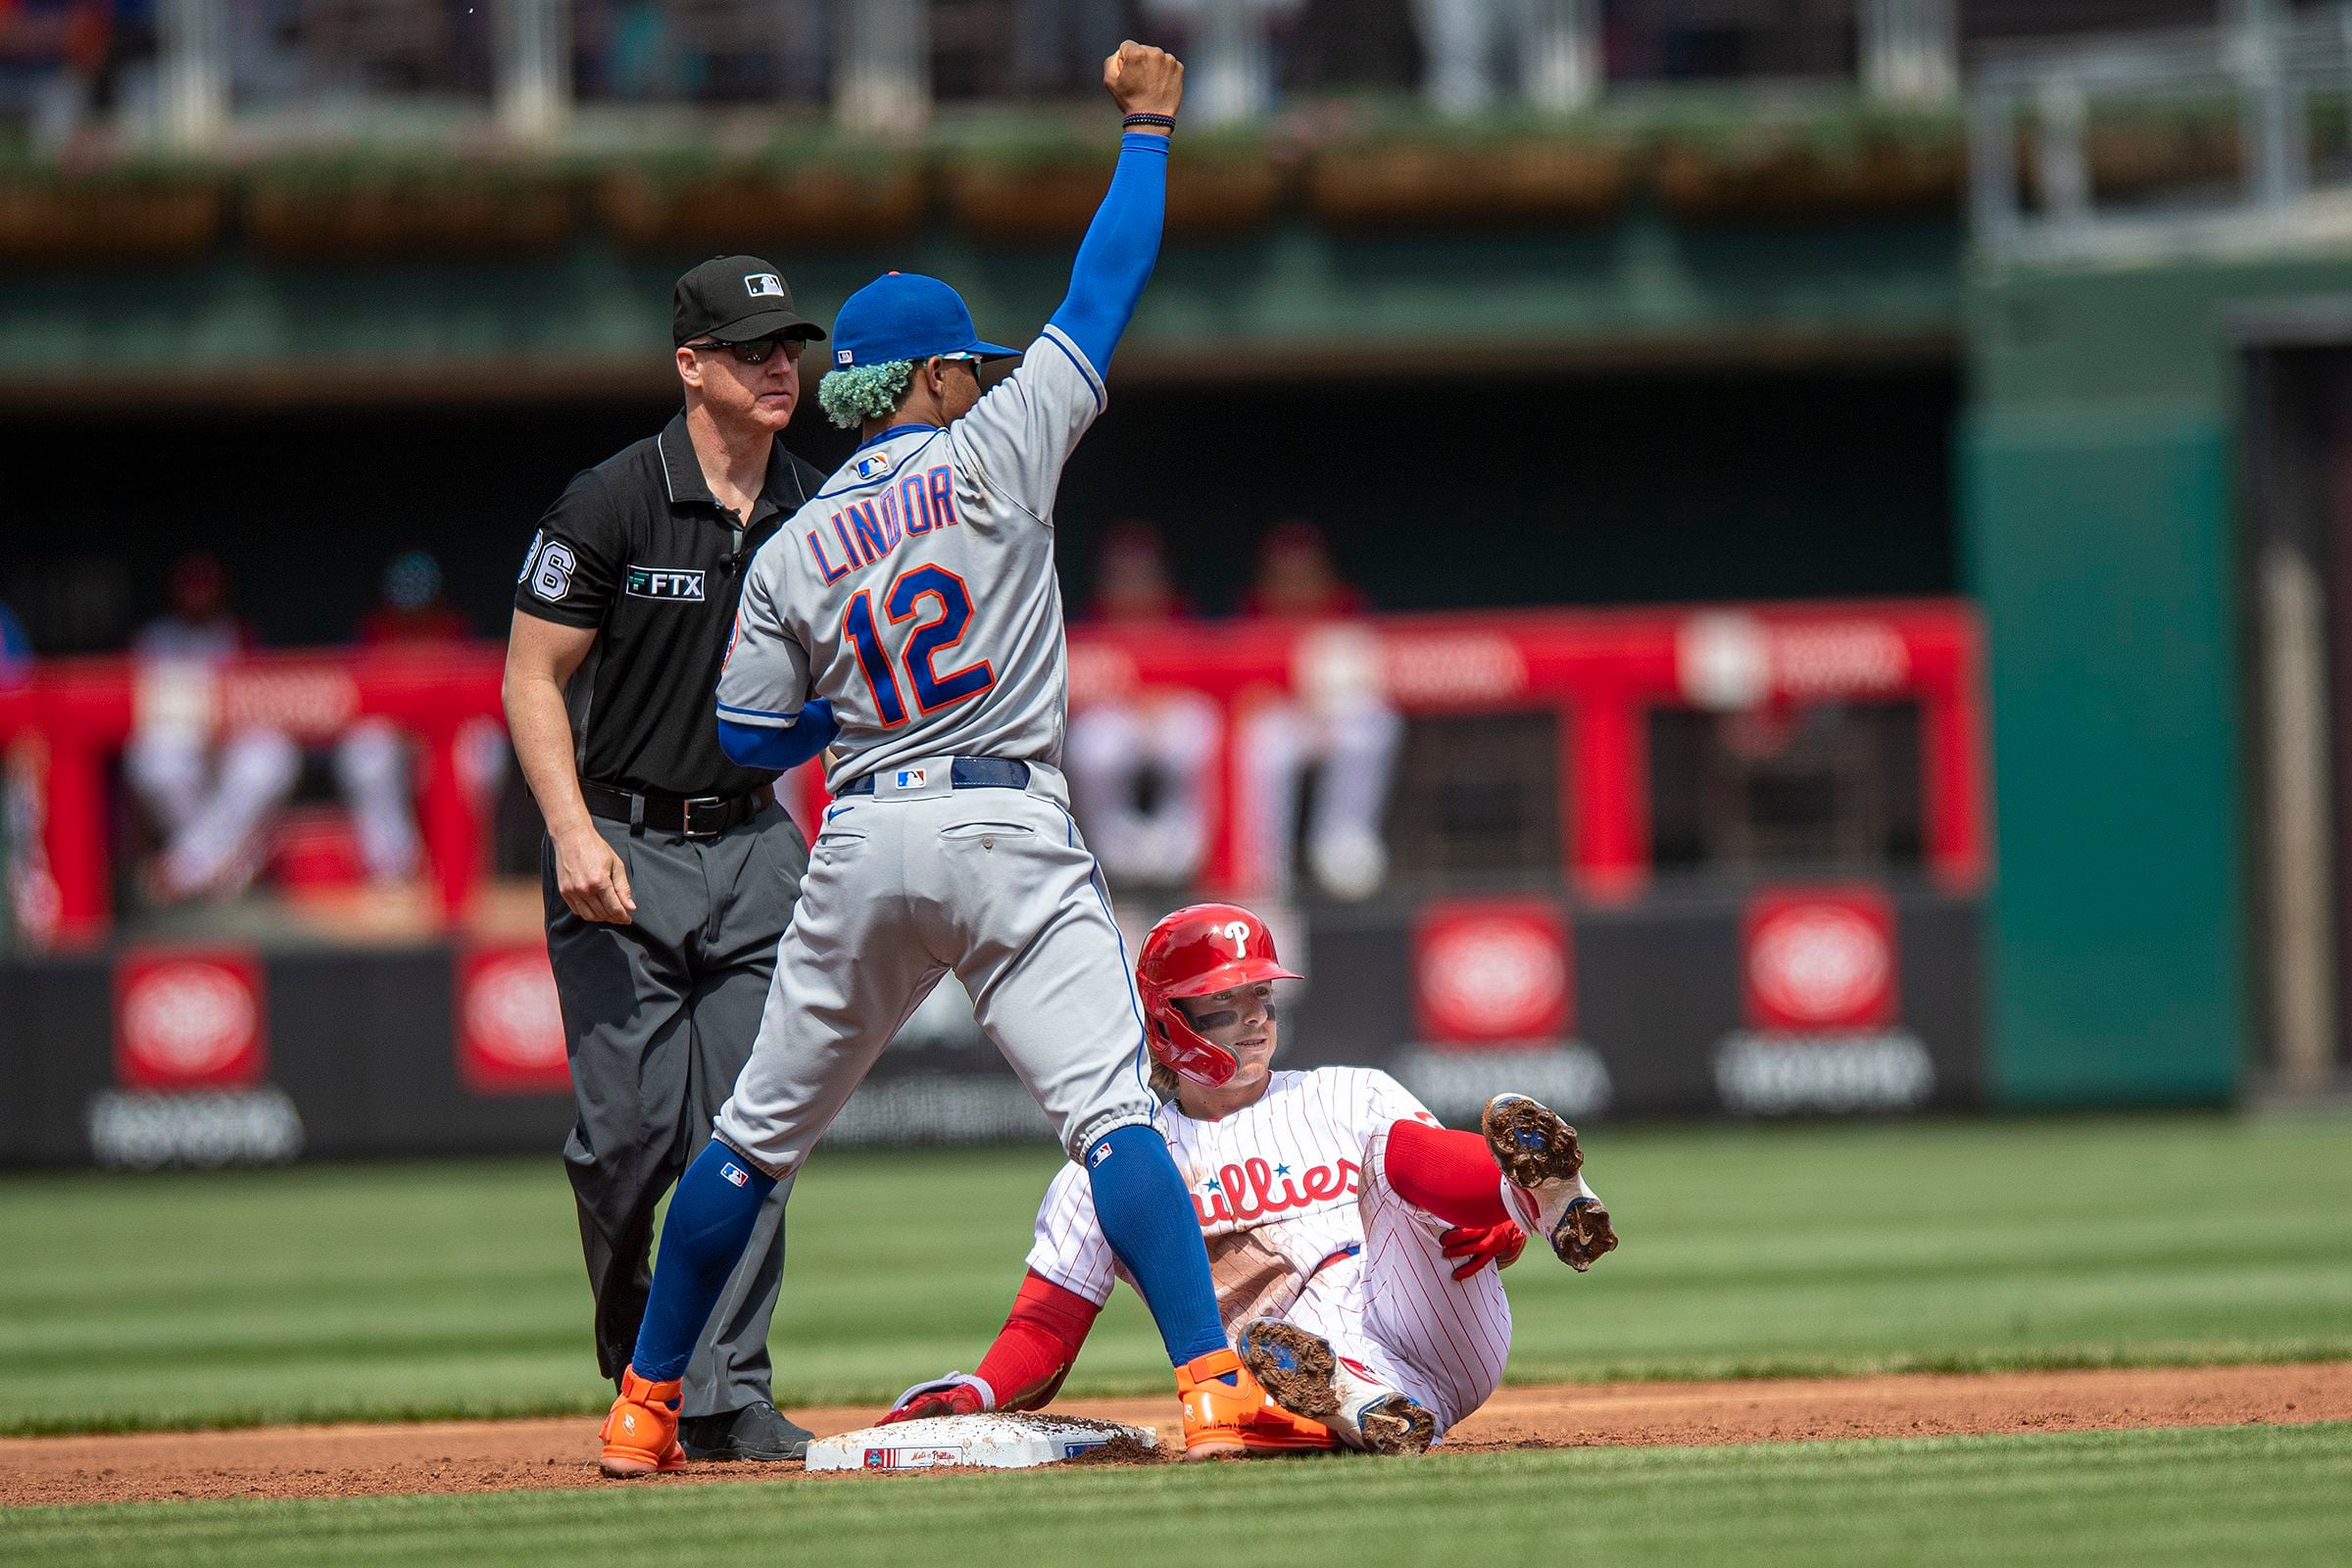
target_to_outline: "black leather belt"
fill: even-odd
[[[751,818],[773,800],[773,788],[765,785],[744,796],[683,798],[631,792],[580,779],[582,797],[592,815],[628,824],[633,830],[644,828],[695,838],[712,837]]]
[[[1026,789],[1030,779],[1029,765],[1023,761],[982,758],[957,758],[952,760],[950,788],[1004,788]],[[852,782],[839,791],[839,795],[869,795],[875,793],[875,775],[868,775]],[[884,770],[895,776],[909,771],[906,767]]]

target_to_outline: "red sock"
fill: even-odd
[[[1384,1167],[1390,1185],[1401,1198],[1451,1225],[1492,1226],[1510,1219],[1499,1193],[1499,1175],[1481,1135],[1399,1119],[1389,1129]]]

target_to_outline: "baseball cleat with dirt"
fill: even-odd
[[[1326,1340],[1299,1326],[1263,1317],[1244,1326],[1238,1341],[1241,1358],[1277,1405],[1290,1412],[1327,1426],[1343,1445],[1379,1454],[1419,1453],[1430,1447],[1435,1439],[1435,1416],[1425,1406],[1372,1379],[1366,1370],[1339,1356]]]
[[[1299,1419],[1274,1402],[1236,1354],[1231,1349],[1207,1353],[1176,1369],[1183,1413],[1184,1460],[1237,1458],[1330,1449],[1336,1445],[1332,1432],[1320,1423]]]
[[[1504,1177],[1504,1196],[1527,1230],[1545,1238],[1560,1260],[1581,1273],[1619,1244],[1607,1210],[1581,1178],[1583,1156],[1575,1129],[1549,1108],[1525,1095],[1505,1094],[1491,1099],[1482,1114],[1482,1127],[1493,1159]]]
[[[632,1367],[624,1372],[622,1387],[600,1432],[603,1445],[599,1470],[610,1479],[630,1479],[683,1468],[688,1460],[677,1439],[682,1381],[652,1382],[639,1376]]]

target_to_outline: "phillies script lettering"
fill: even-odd
[[[1193,1195],[1194,1207],[1203,1229],[1219,1223],[1245,1223],[1289,1210],[1305,1208],[1359,1193],[1361,1169],[1354,1161],[1343,1157],[1334,1165],[1318,1165],[1307,1169],[1294,1181],[1287,1173],[1279,1176],[1266,1159],[1252,1157],[1242,1164],[1225,1163],[1214,1178],[1201,1184],[1208,1194],[1206,1200],[1199,1191]]]

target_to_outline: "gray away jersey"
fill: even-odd
[[[733,640],[717,687],[717,713],[739,723],[784,727],[813,693],[831,701],[841,729],[829,788],[912,760],[954,755],[1059,763],[1066,722],[1067,671],[1062,607],[1053,558],[1052,514],[1061,468],[1105,403],[1101,375],[1066,335],[1049,324],[1012,372],[946,429],[918,424],[885,432],[865,445],[756,554],[744,583]]]

